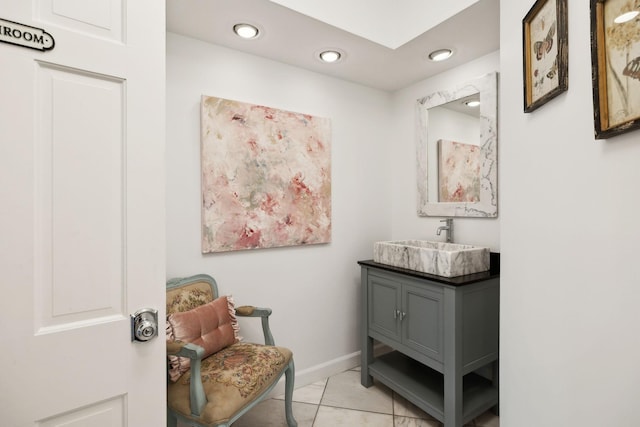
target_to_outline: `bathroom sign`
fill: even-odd
[[[55,42],[53,36],[42,29],[11,21],[0,18],[0,42],[12,44],[42,51],[50,50],[54,48]]]

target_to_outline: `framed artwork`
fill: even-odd
[[[640,128],[640,18],[638,14],[640,3],[636,0],[591,0],[591,38],[594,115],[594,131],[596,139],[604,139]]]
[[[439,161],[438,170],[439,174],[438,181],[439,202],[466,202],[475,203],[480,201],[480,195],[481,147],[477,145],[439,139],[438,142]]]
[[[523,50],[524,112],[528,113],[538,108],[561,93],[568,90],[568,37],[567,14],[567,0],[537,0],[523,20]]]
[[[202,252],[206,253],[289,246],[327,243],[331,241],[331,126],[330,119],[210,96],[202,96],[201,105],[202,218]]]

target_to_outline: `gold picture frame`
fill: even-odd
[[[568,36],[567,13],[567,0],[537,0],[523,19],[523,51],[524,113],[530,113],[561,93],[568,90]]]
[[[632,13],[640,10],[640,0],[591,0],[591,45],[594,115],[594,132],[596,139],[604,139],[640,128],[640,15]],[[630,19],[624,20],[623,15]]]

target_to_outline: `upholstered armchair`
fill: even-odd
[[[228,296],[219,296],[216,282],[212,277],[202,274],[186,278],[171,279],[167,283],[167,351],[169,370],[167,391],[168,417],[168,427],[177,427],[177,419],[189,426],[229,426],[267,396],[281,377],[285,374],[285,415],[289,427],[297,426],[292,411],[292,398],[294,383],[294,363],[290,349],[276,346],[269,326],[270,309],[250,306],[235,307],[232,298]],[[239,338],[236,316],[261,317],[265,344],[246,343]]]

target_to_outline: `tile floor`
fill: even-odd
[[[360,383],[360,369],[356,368],[333,376],[325,380],[294,390],[293,401],[293,411],[299,427],[355,427],[359,426],[374,427],[443,427],[441,423],[419,409],[377,381],[371,388],[364,388]],[[286,427],[283,396],[264,401],[233,424],[234,427]],[[465,426],[472,427],[499,427],[499,417],[488,411]]]

